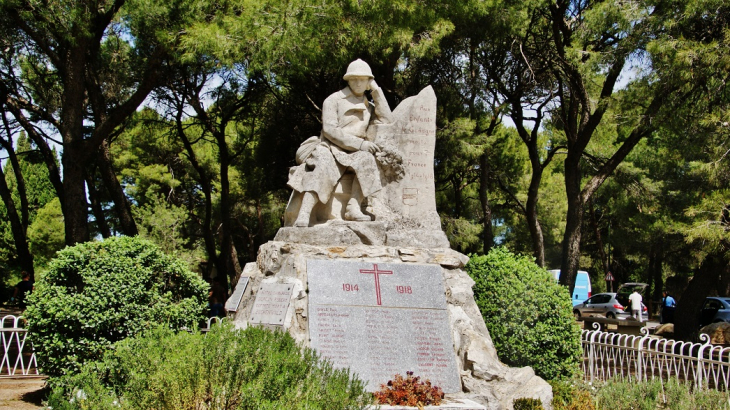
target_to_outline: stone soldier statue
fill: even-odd
[[[288,185],[295,191],[293,195],[302,194],[300,207],[293,227],[309,227],[311,213],[317,203],[327,204],[337,184],[345,173],[354,173],[350,195],[344,210],[343,219],[351,221],[370,221],[371,217],[362,212],[362,200],[379,191],[382,187],[375,155],[381,151],[381,147],[367,139],[367,129],[372,124],[388,124],[393,122],[391,111],[381,89],[374,80],[371,69],[366,62],[358,59],[350,64],[343,78],[348,82],[348,86],[328,97],[324,102],[322,108],[322,131],[320,136],[311,137],[302,144],[297,152],[296,159],[298,166],[293,168],[290,172]],[[370,90],[371,102],[366,95],[366,90]]]

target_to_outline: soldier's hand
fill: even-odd
[[[379,87],[375,81],[374,78],[371,78],[369,83],[368,85],[368,89],[372,91],[375,91],[379,89]]]
[[[376,154],[374,153],[380,152],[380,148],[375,144],[369,141],[363,141],[363,142],[360,148],[361,151],[366,151],[371,153],[372,154]]]

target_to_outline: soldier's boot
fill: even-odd
[[[362,199],[362,193],[359,182],[356,177],[353,181],[351,192],[351,197],[348,201],[346,207],[344,216],[345,220],[362,222],[367,221],[371,221],[371,217],[363,213],[361,207]]]

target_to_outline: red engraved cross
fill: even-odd
[[[360,273],[367,274],[373,274],[375,279],[375,287],[377,299],[377,305],[380,306],[381,304],[381,297],[380,284],[379,275],[383,274],[392,275],[394,271],[389,271],[379,270],[377,264],[374,264],[372,270],[364,269],[359,269]]]

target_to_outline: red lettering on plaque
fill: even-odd
[[[377,304],[379,307],[381,304],[381,299],[380,284],[379,275],[383,274],[392,275],[394,271],[387,271],[379,270],[377,264],[374,264],[372,270],[360,269],[359,272],[365,274],[374,274],[375,285]]]

